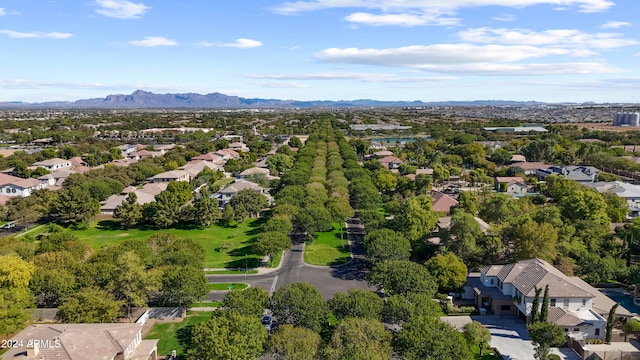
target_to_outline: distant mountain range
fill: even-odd
[[[109,95],[104,98],[87,99],[74,101],[31,103],[17,101],[13,102],[0,102],[0,108],[67,108],[90,109],[147,109],[170,108],[281,108],[285,109],[298,108],[340,108],[355,107],[359,108],[370,107],[412,107],[435,106],[532,106],[546,104],[541,102],[529,101],[525,102],[492,100],[466,101],[427,102],[417,101],[380,101],[367,99],[347,101],[348,100],[332,101],[321,100],[315,101],[281,100],[273,99],[246,98],[222,94],[217,92],[203,95],[194,93],[176,94],[159,94],[138,90],[129,95]]]

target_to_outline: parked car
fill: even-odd
[[[5,229],[11,229],[16,227],[16,226],[15,222],[11,222],[6,224],[2,227]]]
[[[261,322],[265,327],[268,331],[270,331],[272,326],[272,320],[271,316],[267,315],[264,315],[261,321]]]

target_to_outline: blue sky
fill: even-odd
[[[311,0],[289,1],[259,0],[57,0],[0,0],[0,101],[30,101],[71,100],[127,94],[139,89],[160,93],[215,92],[246,97],[309,100],[348,100],[359,99],[431,101],[493,99],[508,100],[624,102],[640,103],[640,0]]]

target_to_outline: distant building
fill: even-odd
[[[633,113],[629,112],[618,112],[613,115],[613,126],[632,126],[636,127],[640,126],[640,113],[638,112]]]
[[[169,182],[178,181],[190,181],[190,172],[183,170],[172,170],[174,171],[169,171],[158,174],[154,176],[149,179],[152,183]]]
[[[32,164],[32,166],[37,167],[42,167],[50,171],[52,171],[64,168],[70,168],[72,167],[72,163],[68,160],[57,158],[51,158],[53,159],[49,159],[38,162]]]
[[[407,130],[413,128],[410,126],[404,126],[397,124],[354,124],[349,126],[351,129],[357,131],[364,131],[369,129],[372,130]]]
[[[518,127],[484,127],[483,130],[491,132],[508,132],[514,133],[537,132],[547,132],[549,131],[542,126],[534,125],[526,125]]]
[[[521,177],[496,177],[494,183],[495,191],[500,192],[504,192],[510,194],[518,195],[526,194],[528,190],[525,180]]]

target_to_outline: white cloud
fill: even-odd
[[[144,40],[133,40],[128,42],[130,45],[147,47],[168,46],[175,46],[179,44],[176,41],[162,37],[149,36],[144,38]]]
[[[142,3],[135,3],[124,0],[96,0],[96,4],[100,7],[96,11],[96,13],[109,17],[123,19],[134,19],[139,18],[150,8]]]
[[[600,48],[598,49],[613,48],[639,44],[636,40],[620,38],[621,34],[611,33],[597,33],[593,34],[585,33],[579,30],[567,29],[562,29],[548,30],[540,32],[522,29],[509,29],[475,28],[465,30],[458,33],[458,36],[464,41],[478,43],[517,45],[526,45],[543,46],[547,45],[556,46],[577,46],[587,48]]]
[[[389,74],[367,73],[343,73],[326,72],[322,73],[290,74],[246,74],[245,76],[250,78],[259,79],[286,80],[356,80],[366,82],[371,82],[375,83],[382,82],[439,82],[444,81],[455,80],[458,78],[451,76],[429,77],[420,76],[412,77],[400,77]]]
[[[373,9],[388,13],[408,12],[418,11],[426,13],[437,11],[442,14],[450,13],[461,8],[488,6],[500,6],[518,8],[543,4],[555,5],[563,7],[572,6],[577,7],[582,12],[596,12],[603,11],[615,5],[612,1],[606,0],[449,0],[445,1],[439,0],[405,0],[401,1],[395,0],[310,0],[308,1],[295,1],[287,2],[275,7],[273,11],[280,14],[289,15],[305,12],[336,8],[358,8]]]
[[[435,14],[423,14],[419,15],[413,14],[382,14],[382,15],[360,12],[348,15],[344,19],[353,23],[370,25],[375,26],[402,26],[406,27],[426,25],[457,25],[461,19],[449,17],[445,17]]]
[[[254,83],[254,86],[255,85],[266,88],[304,88],[308,87],[306,85],[293,82],[270,82],[268,83]]]
[[[199,48],[203,48],[216,46],[216,44],[212,42],[204,41],[196,41],[194,44],[195,47]]]
[[[320,62],[414,68],[425,71],[456,74],[457,73],[469,73],[481,75],[542,75],[565,74],[585,74],[618,72],[623,70],[598,62],[537,63],[520,63],[521,61],[557,55],[566,56],[584,55],[581,50],[527,46],[480,45],[464,44],[439,44],[426,46],[411,46],[396,48],[380,49],[336,48],[326,49],[314,55]]]
[[[52,32],[48,33],[40,32],[21,32],[10,30],[0,30],[0,34],[6,35],[12,38],[42,38],[63,39],[68,38],[73,36],[73,34],[69,33]]]
[[[250,39],[243,38],[239,38],[234,42],[232,43],[222,44],[219,46],[228,47],[241,48],[243,49],[259,47],[263,45],[263,43],[259,41]]]
[[[30,89],[53,88],[78,88],[89,89],[104,88],[104,84],[100,83],[74,82],[55,82],[35,80],[17,79],[12,79],[10,80],[0,80],[0,88],[15,89]]]
[[[631,26],[631,23],[620,21],[610,21],[600,26],[604,29],[615,29],[626,26]]]
[[[4,8],[0,8],[0,16],[2,16],[6,15],[6,12]]]
[[[515,15],[511,14],[503,14],[493,17],[493,20],[506,22],[510,22],[515,20],[516,19]]]

